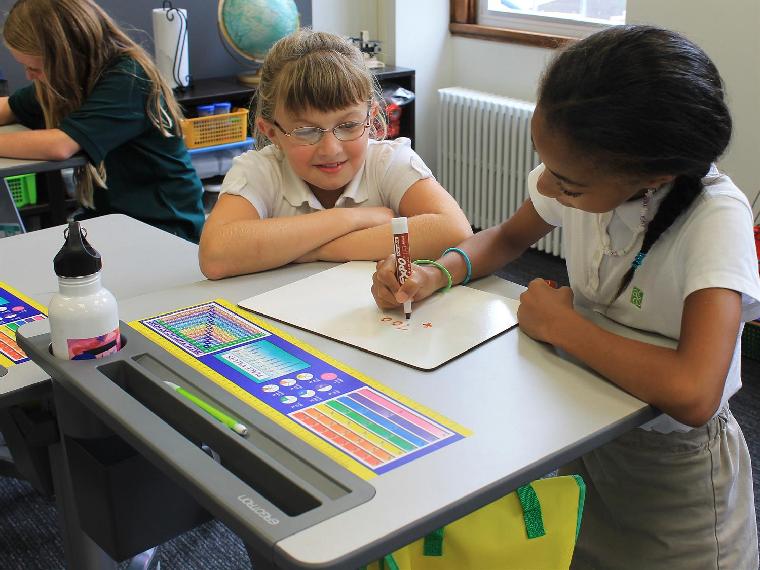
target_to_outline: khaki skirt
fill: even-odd
[[[579,473],[587,483],[587,494],[581,530],[571,569],[692,570],[758,570],[758,543],[750,458],[745,439],[727,405],[710,422],[689,432],[662,433],[635,429],[562,468],[560,474]]]

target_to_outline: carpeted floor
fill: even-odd
[[[57,526],[54,502],[39,495],[26,482],[0,477],[0,569],[19,570],[63,570],[63,546]],[[251,568],[243,545],[239,538],[221,523],[213,520],[160,546],[158,558],[162,570],[247,570]],[[731,407],[745,434],[753,459],[760,455],[760,362],[745,358],[742,363],[744,387],[731,401]],[[521,259],[498,272],[499,276],[525,285],[535,277],[552,279],[562,284],[568,284],[563,262],[552,256],[530,250]],[[753,468],[756,495],[755,505],[760,505],[760,470],[756,464]],[[124,570],[126,563],[119,567]]]

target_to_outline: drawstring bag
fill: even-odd
[[[569,568],[580,527],[585,497],[585,485],[580,475],[543,478],[526,485],[488,505],[398,550],[365,568],[369,570],[560,570]]]

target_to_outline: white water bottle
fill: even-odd
[[[68,360],[80,360],[101,358],[119,350],[121,343],[117,303],[113,294],[102,286],[100,272],[102,265],[100,254],[87,242],[86,233],[77,221],[71,221],[64,233],[65,243],[54,259],[54,268],[59,280],[59,292],[52,297],[49,306],[49,317],[53,355]]]

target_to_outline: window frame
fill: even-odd
[[[575,21],[569,18],[563,18],[555,16],[508,12],[496,12],[488,9],[488,0],[479,0],[477,4],[478,10],[476,23],[486,26],[538,33],[543,33],[563,37],[571,37],[577,39],[581,39],[595,32],[608,28],[613,24],[594,22]]]
[[[455,36],[467,37],[491,41],[522,44],[552,49],[556,49],[575,42],[580,38],[557,32],[550,33],[519,29],[508,27],[501,27],[478,24],[478,10],[479,4],[478,0],[450,0],[450,17],[449,32]]]

